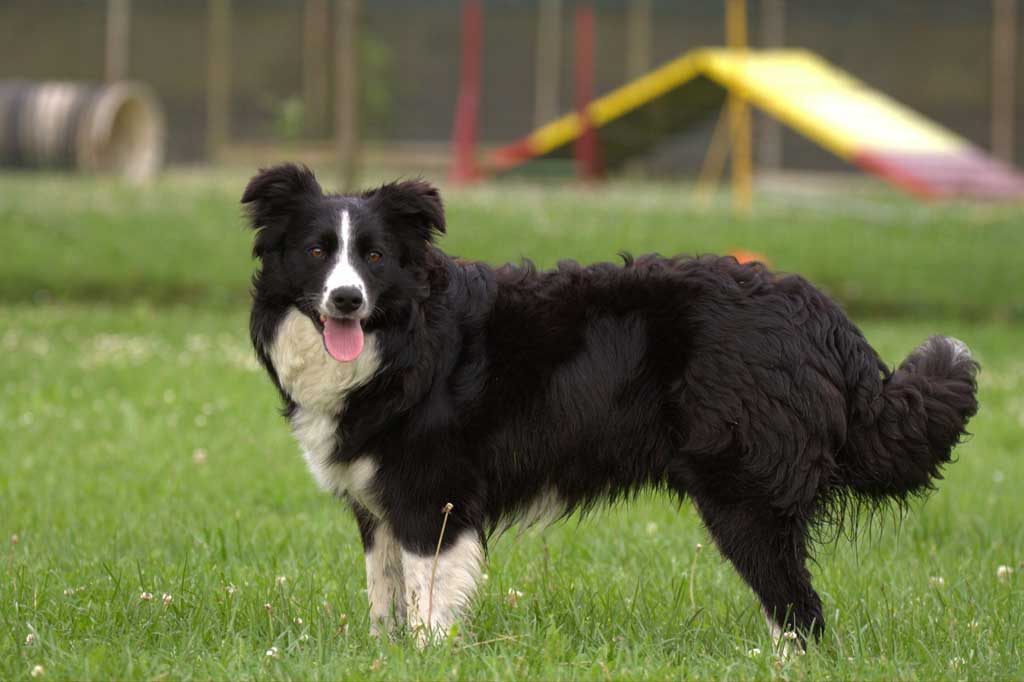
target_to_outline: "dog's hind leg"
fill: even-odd
[[[794,518],[784,517],[765,504],[743,501],[722,502],[706,494],[693,495],[701,516],[720,550],[731,562],[760,599],[765,615],[784,633],[795,629],[801,639],[810,633],[819,638],[824,628],[820,599],[812,587],[810,574],[806,566],[807,546],[806,523]]]
[[[370,635],[377,636],[391,632],[406,621],[406,608],[403,566],[400,546],[387,523],[373,518],[365,509],[353,503],[353,505],[363,542],[370,613]]]

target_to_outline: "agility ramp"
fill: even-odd
[[[691,51],[589,103],[586,113],[592,126],[599,129],[605,162],[613,166],[653,146],[660,138],[683,131],[717,111],[728,92],[739,96],[840,158],[918,196],[934,198],[956,196],[1007,198],[1024,196],[1024,176],[1012,167],[992,158],[970,142],[873,89],[814,54],[804,50],[735,50],[710,48]],[[534,158],[567,156],[570,144],[584,132],[584,120],[574,111],[495,151],[489,162],[501,173]]]

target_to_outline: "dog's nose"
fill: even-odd
[[[361,291],[355,287],[339,287],[331,292],[330,297],[330,304],[340,313],[350,313],[355,311],[363,304],[363,297]]]

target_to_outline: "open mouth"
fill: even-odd
[[[363,350],[364,342],[364,334],[361,321],[354,318],[335,318],[319,314],[319,326],[323,335],[324,345],[329,355],[339,362],[350,362],[357,358]]]

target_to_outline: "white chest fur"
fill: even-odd
[[[332,456],[338,445],[338,420],[349,392],[368,381],[381,366],[374,337],[367,335],[363,352],[353,362],[341,363],[331,358],[324,348],[322,337],[309,318],[296,309],[291,309],[282,321],[268,353],[282,387],[298,406],[291,417],[293,432],[302,447],[307,464],[318,483],[324,489],[335,494],[347,493],[371,511],[377,506],[369,493],[376,471],[376,466],[371,457],[365,456],[346,464],[332,463]]]
[[[325,350],[322,336],[308,317],[293,307],[282,321],[269,351],[269,355],[282,387],[300,407],[329,414],[338,414],[343,407],[345,397],[349,391],[363,384],[381,367],[375,337],[371,334],[366,337],[363,352],[352,362],[344,363],[334,360]]]

